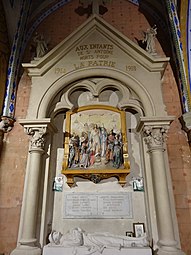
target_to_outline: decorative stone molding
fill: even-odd
[[[3,144],[4,133],[7,133],[11,131],[14,125],[15,119],[11,118],[12,117],[2,116],[0,119],[0,155],[2,150]]]
[[[169,129],[169,126],[156,127],[148,126],[144,126],[143,131],[144,138],[145,142],[150,150],[151,149],[158,147],[163,147],[164,142],[166,141],[168,129]]]
[[[3,116],[1,117],[0,126],[0,131],[4,132],[5,133],[10,132],[12,129],[14,125],[15,119],[12,118],[7,116]]]
[[[44,147],[45,139],[45,135],[49,133],[56,133],[57,131],[56,127],[53,125],[50,118],[45,118],[47,119],[42,119],[30,120],[20,119],[19,122],[24,128],[25,133],[26,133],[31,136],[31,145],[30,149],[35,149],[39,148],[43,149]]]
[[[47,132],[47,127],[25,127],[25,132],[29,135],[31,136],[31,140],[30,151],[36,149],[44,149],[45,137],[45,136]]]

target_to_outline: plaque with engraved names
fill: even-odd
[[[76,193],[64,193],[64,209],[63,218],[120,218],[133,218],[132,201],[132,192],[105,193],[89,193],[80,192]]]

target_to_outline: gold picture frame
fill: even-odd
[[[96,183],[103,179],[111,177],[116,177],[122,186],[126,183],[126,177],[130,172],[130,166],[128,158],[128,147],[126,131],[126,125],[125,112],[111,106],[101,105],[92,105],[90,106],[83,106],[66,113],[65,135],[64,142],[64,157],[62,169],[62,173],[67,177],[67,182],[70,187],[74,184],[74,177],[81,177],[92,181]]]

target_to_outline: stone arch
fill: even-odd
[[[123,88],[118,84],[122,84],[133,91],[139,99],[142,105],[142,110],[140,107],[139,111],[144,112],[144,116],[155,116],[157,113],[157,108],[151,94],[149,92],[141,83],[141,82],[134,77],[124,72],[117,70],[110,69],[92,68],[93,69],[84,70],[82,73],[82,70],[77,70],[67,75],[61,77],[53,82],[43,94],[39,103],[36,115],[37,118],[45,118],[47,115],[47,110],[50,106],[50,104],[59,91],[65,88],[71,84],[81,80],[85,78],[86,79],[93,77],[102,77],[108,79],[113,80],[113,85],[120,87],[121,90],[125,89],[125,87]],[[106,80],[104,82],[99,84],[98,91],[100,91],[104,87],[109,85],[105,84]],[[137,111],[140,106],[133,104],[131,100],[128,104],[130,107],[137,108]],[[129,106],[123,101],[121,105],[122,108],[126,108]],[[92,93],[97,93],[90,84],[89,89],[91,88]],[[68,107],[71,106],[68,101]],[[165,110],[163,115],[166,115]],[[160,103],[163,105],[163,102]]]
[[[78,81],[77,81],[69,86],[63,93],[60,97],[60,101],[52,105],[56,105],[54,108],[54,114],[65,111],[65,110],[79,107],[80,106],[88,104],[86,98],[82,98],[84,102],[78,102],[74,103],[75,100],[72,100],[72,94],[74,94],[78,91],[78,101],[82,95],[86,91],[88,97],[92,99],[89,100],[89,104],[94,104],[96,103],[101,104],[105,104],[104,99],[106,93],[112,93],[112,99],[110,103],[114,106],[120,109],[132,108],[138,112],[142,113],[143,116],[143,107],[136,93],[120,82],[113,79],[107,78],[90,78]]]

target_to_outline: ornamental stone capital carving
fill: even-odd
[[[163,148],[163,144],[165,143],[167,137],[167,133],[169,128],[169,126],[157,127],[148,126],[144,126],[143,129],[143,133],[145,142],[147,145],[149,149],[156,148]]]
[[[136,129],[137,131],[138,132],[143,134],[144,140],[147,145],[149,150],[156,149],[163,149],[164,151],[164,145],[166,141],[167,135],[167,133],[170,127],[170,123],[176,118],[173,116],[169,116],[159,117],[153,116],[155,117],[140,117],[140,121]]]
[[[49,132],[49,134],[53,134],[57,132],[57,130],[55,126],[51,123],[51,119],[38,119],[34,120],[19,120],[19,122],[24,128],[25,133],[27,133],[30,137],[31,135],[30,147],[29,151],[33,151],[36,150],[43,151],[44,149],[45,141],[45,137]]]
[[[25,127],[25,132],[32,137],[31,138],[30,150],[39,149],[44,149],[45,140],[45,136],[47,133],[47,127]]]

